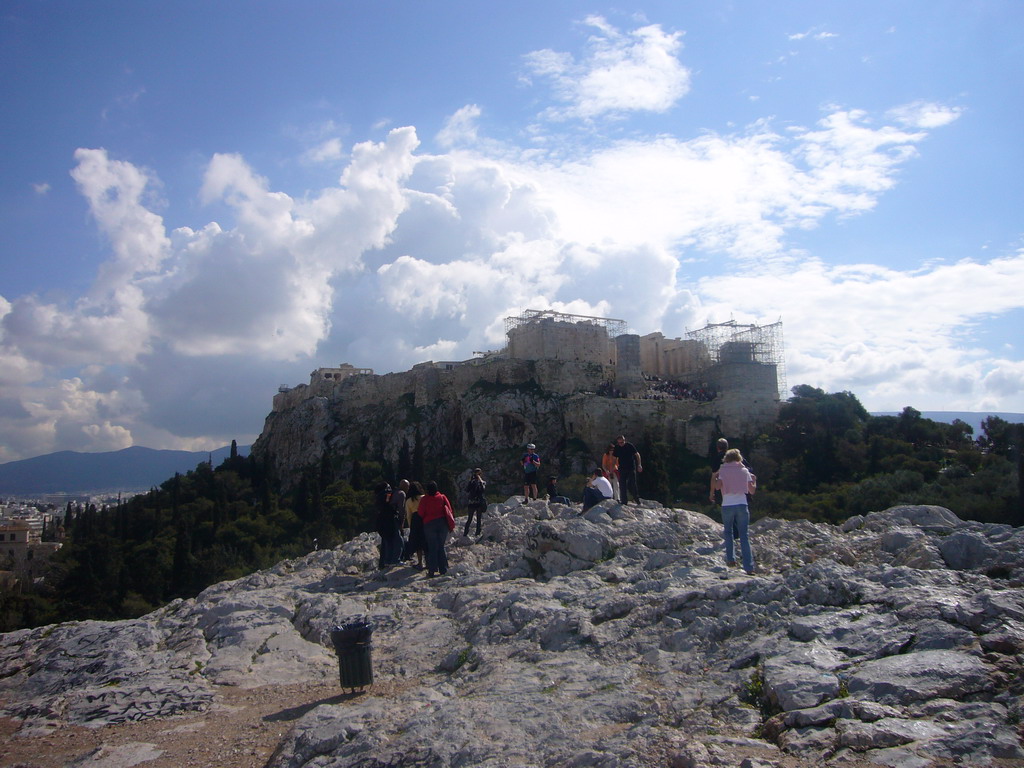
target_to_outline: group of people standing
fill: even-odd
[[[629,502],[630,493],[639,505],[638,474],[643,472],[642,457],[635,445],[625,439],[625,435],[620,435],[613,442],[609,443],[601,459],[601,466],[595,468],[584,492],[583,506],[585,511],[595,504],[607,499],[615,499],[624,504]]]
[[[376,530],[381,539],[378,566],[381,570],[415,559],[415,568],[426,569],[428,578],[446,574],[448,570],[446,545],[448,537],[456,528],[453,505],[446,495],[439,491],[437,483],[431,480],[424,486],[417,482],[402,479],[395,490],[387,483],[380,484],[376,491]],[[476,535],[481,535],[483,513],[487,508],[486,485],[481,468],[475,468],[466,489],[469,501],[464,535],[469,536],[472,520],[476,519]],[[405,530],[409,531],[407,537],[402,535]]]
[[[709,498],[712,503],[721,501],[726,564],[730,567],[737,567],[735,541],[739,542],[741,565],[748,574],[754,573],[754,562],[749,539],[750,497],[756,492],[757,482],[756,477],[738,449],[730,449],[725,438],[717,440],[717,454],[713,461]],[[595,468],[584,490],[583,511],[609,498],[628,503],[631,494],[638,504],[640,500],[637,476],[643,471],[641,455],[633,444],[620,435],[603,452],[600,468]],[[529,444],[527,456],[535,456],[535,445]],[[535,461],[539,468],[539,456]]]
[[[636,502],[640,502],[637,475],[643,471],[641,455],[633,444],[621,435],[610,444],[602,457],[602,465],[594,469],[583,490],[583,511],[606,499],[618,499],[627,504],[631,492]],[[529,443],[519,461],[522,469],[524,504],[538,497],[538,477],[540,472],[541,460],[534,443]],[[546,489],[548,501],[570,504],[570,499],[557,491],[557,477],[549,474]]]
[[[381,538],[379,568],[384,569],[415,558],[417,568],[427,568],[427,578],[446,574],[448,569],[446,540],[456,527],[454,510],[448,497],[439,491],[436,481],[425,485],[403,479],[394,491],[388,483],[379,484],[376,493],[376,529]],[[749,498],[756,490],[756,478],[738,449],[729,449],[727,440],[723,438],[717,442],[718,453],[713,462],[709,499],[712,503],[721,498],[726,563],[731,567],[737,566],[734,539],[739,541],[742,568],[749,574],[755,571],[749,538]],[[637,476],[643,472],[642,457],[635,446],[620,434],[602,454],[601,466],[594,469],[583,493],[583,511],[607,499],[616,499],[625,505],[631,496],[640,504]],[[475,468],[466,487],[468,511],[463,534],[468,537],[475,518],[477,536],[481,535],[483,515],[487,507],[486,484],[480,468]],[[537,498],[541,460],[534,443],[529,443],[519,462],[522,470],[524,503]],[[558,494],[555,476],[549,476],[547,489],[549,500],[570,503],[567,498]],[[409,530],[408,538],[403,537],[403,529]]]
[[[455,528],[454,510],[447,496],[439,491],[436,482],[430,481],[425,486],[403,479],[394,491],[387,482],[378,486],[376,493],[376,529],[381,538],[378,567],[383,570],[415,558],[417,568],[426,567],[428,579],[448,572],[448,564],[445,546],[448,536]],[[403,528],[409,531],[408,538],[402,537]]]

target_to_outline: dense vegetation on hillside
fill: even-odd
[[[401,477],[433,479],[455,500],[453,473],[464,466],[460,457],[428,457],[418,442],[403,448],[396,465],[368,456],[328,456],[319,467],[310,467],[288,495],[279,495],[279,480],[253,458],[233,454],[216,468],[206,463],[126,502],[110,507],[68,507],[64,514],[65,544],[55,558],[47,587],[37,592],[0,593],[0,631],[72,619],[112,619],[138,616],[177,597],[193,596],[210,584],[240,576],[313,549],[333,546],[372,527],[371,490],[376,483]],[[1024,525],[1020,491],[1023,426],[992,417],[983,422],[983,434],[974,440],[969,424],[932,422],[910,407],[897,416],[871,417],[853,394],[796,386],[770,433],[728,438],[750,460],[761,486],[751,509],[755,518],[765,516],[833,522],[901,503],[939,504],[967,519]],[[645,460],[640,492],[643,497],[715,513],[707,503],[710,458],[640,435],[635,441]],[[583,476],[562,477],[560,491],[579,499]]]

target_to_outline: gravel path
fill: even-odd
[[[128,768],[137,764],[150,768],[251,768],[263,766],[294,721],[316,706],[327,703],[338,704],[361,694],[342,693],[337,684],[305,683],[287,686],[271,686],[249,689],[223,687],[217,690],[213,707],[205,713],[94,728],[74,727],[59,728],[46,735],[20,736],[16,734],[18,722],[0,718],[0,764],[6,768],[64,768],[68,766],[87,765],[91,768]],[[373,686],[375,695],[387,695],[385,683]]]

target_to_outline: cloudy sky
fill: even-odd
[[[5,0],[0,15],[0,462],[62,450],[107,451],[134,445],[202,450],[258,436],[278,385],[307,382],[313,368],[346,362],[382,373],[502,347],[505,316],[536,308],[620,318],[635,332],[681,336],[710,322],[784,322],[788,382],[854,392],[868,409],[1024,411],[1024,140],[1024,5],[1016,0],[639,2],[263,0]]]

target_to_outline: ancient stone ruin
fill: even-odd
[[[615,434],[647,435],[705,455],[715,437],[754,435],[774,422],[785,385],[781,322],[768,326],[741,325],[731,322],[708,326],[681,339],[668,339],[658,332],[643,336],[627,333],[625,321],[532,310],[506,320],[507,347],[463,361],[423,362],[408,371],[381,375],[347,365],[312,372],[309,385],[280,388],[253,454],[270,457],[282,477],[318,463],[325,452],[344,455],[358,439],[361,449],[395,461],[404,444],[413,445],[416,429],[435,453],[463,456],[472,464],[501,466],[495,453],[533,441],[548,458],[560,454],[572,440],[583,446],[573,459],[582,473]]]

